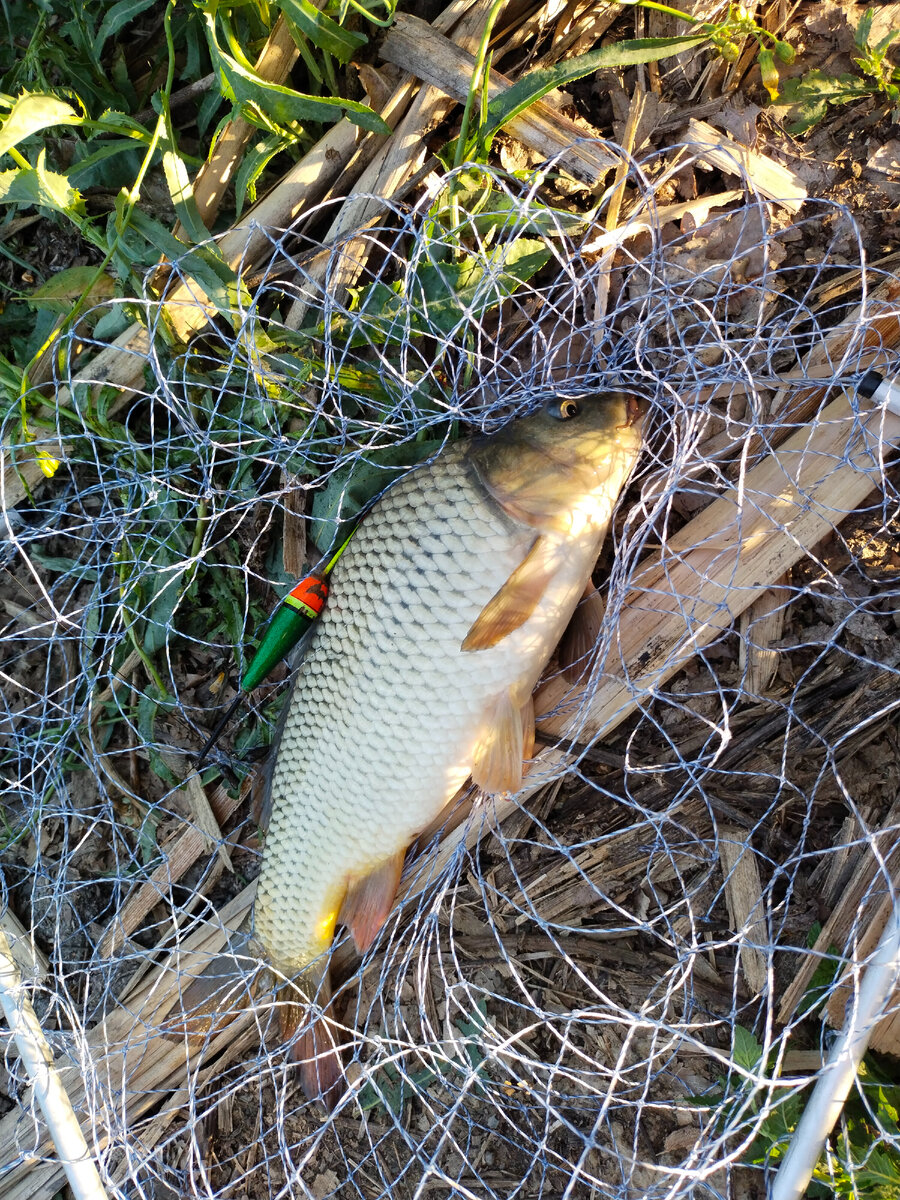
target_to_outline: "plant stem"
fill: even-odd
[[[481,81],[487,55],[491,32],[500,10],[506,0],[494,0],[488,14],[479,47],[464,110],[454,158],[453,168],[457,168],[463,160],[468,132],[475,100],[481,93]]]
[[[701,20],[692,15],[654,0],[620,0],[624,3],[631,7],[639,6],[645,8],[652,9],[676,17],[693,24],[705,24]]]

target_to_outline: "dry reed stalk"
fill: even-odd
[[[623,141],[624,153],[617,167],[612,191],[608,201],[605,223],[607,235],[613,234],[617,227],[624,197],[624,189],[630,164],[629,157],[634,149],[636,133],[644,110],[644,92],[637,86],[631,98]],[[616,249],[611,248],[604,255],[599,275],[593,315],[595,343],[599,345],[607,312],[610,288],[610,274]]]
[[[381,55],[384,60],[403,66],[446,94],[461,102],[466,100],[475,60],[471,55],[441,36],[418,17],[398,13],[394,25],[382,42]],[[598,146],[585,144],[585,131],[544,101],[538,101],[504,126],[507,132],[546,158],[561,154],[560,164],[579,179],[594,185],[619,161]],[[492,69],[488,84],[488,96],[491,101],[512,85],[512,80]]]

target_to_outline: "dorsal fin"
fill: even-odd
[[[559,565],[559,541],[545,536],[539,536],[520,565],[487,603],[473,624],[461,645],[462,651],[476,651],[492,647],[522,625],[534,612]]]

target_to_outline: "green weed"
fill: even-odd
[[[893,121],[900,121],[900,69],[888,61],[888,51],[900,34],[900,30],[892,30],[874,46],[869,41],[875,9],[868,8],[858,24],[854,39],[857,52],[853,60],[860,74],[844,73],[834,75],[820,69],[811,70],[798,77],[787,80],[771,98],[786,107],[785,127],[791,134],[798,135],[807,132],[826,116],[829,105],[840,106],[865,97],[882,97],[889,104]]]

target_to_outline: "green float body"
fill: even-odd
[[[273,615],[257,651],[246,670],[240,684],[241,692],[246,693],[257,687],[275,666],[286,657],[319,616],[327,598],[328,586],[325,571],[305,578],[286,595]]]
[[[288,655],[321,614],[328,596],[328,575],[352,537],[354,529],[322,570],[304,578],[284,597],[272,617],[256,653],[249,664],[241,680],[239,692],[212,732],[197,759],[197,768],[201,767],[233,714],[246,695],[261,683],[273,668]]]

